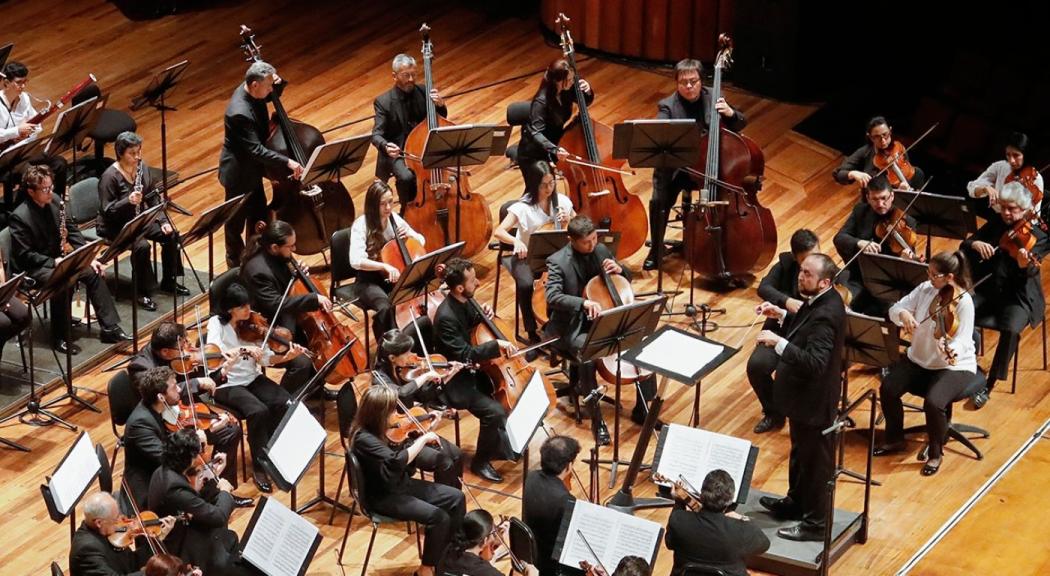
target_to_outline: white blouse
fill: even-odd
[[[360,270],[360,266],[364,260],[369,259],[367,253],[367,225],[365,216],[361,215],[354,222],[351,228],[351,234],[349,254],[350,265],[354,268]],[[425,239],[423,235],[413,230],[409,224],[394,212],[393,217],[398,226],[404,225],[408,231],[408,236],[418,241],[421,245],[425,245]],[[384,242],[394,239],[395,232],[387,219],[383,232]]]
[[[901,312],[907,310],[920,323],[911,338],[911,344],[907,351],[907,355],[910,360],[921,367],[932,370],[950,370],[976,372],[976,352],[973,339],[974,319],[974,306],[970,294],[966,293],[958,300],[956,308],[958,327],[955,337],[949,340],[949,346],[956,355],[956,363],[949,366],[935,336],[935,320],[925,320],[930,314],[930,305],[938,295],[938,290],[934,288],[931,281],[925,281],[889,309],[888,318],[898,326],[902,326]]]
[[[522,200],[511,205],[508,209],[508,213],[514,214],[518,222],[516,234],[516,239],[520,241],[527,246],[532,233],[544,225],[555,220],[556,215],[552,209],[548,212],[543,211],[538,204],[530,204]],[[566,210],[571,215],[574,209],[571,200],[563,194],[557,193],[559,208]]]
[[[978,188],[989,186],[993,187],[997,190],[1001,191],[1006,182],[1006,178],[1011,174],[1012,169],[1006,160],[1000,160],[993,163],[976,179],[967,183],[967,190],[970,197],[976,197],[975,194]],[[1037,174],[1035,184],[1040,191],[1044,190],[1044,186],[1043,179],[1041,174]],[[1035,211],[1039,212],[1041,206],[1041,202],[1034,206]]]
[[[218,316],[212,316],[209,320],[207,327],[206,343],[217,345],[223,353],[240,348],[257,346],[259,344],[240,340],[232,323],[223,323]],[[227,386],[247,386],[262,373],[262,368],[251,356],[241,358],[227,370]],[[263,364],[268,366],[274,353],[267,347],[263,354]]]
[[[7,100],[6,96],[0,91],[0,143],[8,142],[18,136],[18,126],[35,116],[37,112],[32,105],[28,94],[23,91],[18,101],[12,106]],[[29,137],[34,138],[43,129],[37,125],[34,134]]]

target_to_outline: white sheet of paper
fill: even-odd
[[[743,488],[742,483],[751,446],[750,442],[743,439],[677,424],[669,424],[659,463],[655,472],[675,482],[680,475],[686,478],[696,490],[700,490],[704,479],[709,472],[716,469],[722,469],[729,473],[735,482],[737,498]]]
[[[268,451],[268,456],[283,478],[290,482],[295,481],[309,464],[318,447],[322,445],[327,438],[325,430],[316,420],[304,403],[297,403],[289,420]]]
[[[308,520],[293,512],[276,499],[268,498],[264,507],[254,526],[250,538],[244,548],[242,556],[251,563],[269,576],[297,576],[318,533],[318,528]]]
[[[540,424],[545,412],[550,406],[550,400],[545,391],[540,370],[535,370],[525,389],[519,397],[518,402],[507,418],[506,427],[512,450],[518,454],[523,452],[536,427]]]
[[[559,560],[562,565],[578,568],[581,559],[595,565],[595,558],[588,548],[588,543],[607,570],[613,570],[624,556],[635,555],[651,562],[659,540],[662,526],[655,522],[634,516],[609,508],[576,499],[565,542]],[[578,536],[577,531],[582,532],[587,542]]]
[[[54,474],[49,483],[49,488],[58,510],[62,515],[67,515],[101,468],[94,446],[88,433],[84,432],[80,437],[70,453],[61,466]]]
[[[674,330],[667,330],[654,339],[646,342],[643,351],[637,356],[638,360],[663,368],[687,378],[694,374],[704,366],[716,358],[726,348],[722,345],[711,343]]]

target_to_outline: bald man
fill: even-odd
[[[114,548],[106,539],[116,531],[116,523],[120,516],[116,500],[107,492],[98,492],[88,497],[83,504],[84,519],[73,538],[69,559],[71,576],[107,576],[142,575],[141,569],[152,555],[149,546],[138,546],[136,550]],[[161,519],[162,527],[159,538],[163,540],[173,528],[176,519],[169,516]]]

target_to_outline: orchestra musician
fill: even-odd
[[[839,167],[833,173],[833,178],[841,185],[855,184],[864,187],[868,184],[869,180],[881,171],[874,165],[876,153],[888,150],[893,144],[892,128],[884,116],[876,116],[869,120],[866,133],[867,143],[859,148],[843,160]],[[915,167],[914,176],[906,182],[902,182],[900,188],[905,190],[921,188],[927,178],[919,167]]]
[[[67,213],[62,199],[54,193],[52,174],[49,168],[41,165],[29,167],[23,180],[23,188],[29,199],[20,204],[11,215],[12,258],[13,272],[24,272],[42,286],[51,276],[58,262],[66,254],[63,239],[75,249],[86,244],[87,240]],[[132,340],[119,325],[120,319],[111,294],[103,278],[105,266],[96,259],[91,262],[90,269],[81,273],[77,280],[86,285],[88,297],[97,315],[100,324],[99,339],[104,343],[118,343]],[[64,354],[67,350],[76,355],[81,348],[68,340],[72,324],[69,291],[51,298],[51,337],[55,349]]]
[[[203,576],[203,572],[197,567],[183,561],[176,556],[169,554],[162,553],[152,556],[143,568],[143,576]]]
[[[405,163],[403,148],[408,136],[416,125],[427,119],[427,97],[432,100],[439,116],[447,117],[447,108],[443,98],[436,88],[427,93],[424,86],[416,83],[417,65],[414,58],[406,54],[398,54],[392,62],[393,87],[374,99],[374,124],[372,132],[372,143],[378,151],[375,177],[385,182],[393,174],[400,204],[400,214],[404,213],[406,206],[415,199],[417,186],[416,175]]]
[[[273,66],[264,62],[252,62],[246,72],[244,82],[236,88],[225,111],[224,122],[224,139],[219,162],[219,180],[224,187],[227,200],[243,194],[248,195],[244,205],[225,225],[226,264],[231,268],[240,264],[245,244],[242,234],[251,235],[256,222],[267,220],[267,209],[262,180],[266,169],[288,167],[295,179],[301,176],[303,167],[294,160],[265,147],[269,132],[269,117],[266,103],[273,92],[281,87],[281,80]]]
[[[413,352],[417,342],[411,337],[412,327],[403,330],[393,329],[384,334],[379,347],[374,374],[378,375],[383,383],[395,388],[402,403],[407,406],[419,405],[432,406],[443,402],[442,394],[444,385],[464,368],[464,363],[455,361],[449,362],[447,373],[443,375],[432,369],[426,369],[427,365]]]
[[[944,442],[948,434],[947,408],[974,377],[976,370],[976,351],[973,340],[974,306],[969,291],[971,284],[966,256],[960,252],[940,252],[931,258],[928,269],[929,280],[921,284],[890,308],[888,317],[909,335],[910,343],[906,355],[889,368],[881,384],[879,396],[886,423],[885,442],[873,450],[876,457],[903,451],[906,446],[904,440],[904,412],[901,398],[906,391],[924,398],[923,408],[926,420],[928,458],[921,472],[924,477],[935,474],[941,465]],[[957,321],[954,334],[947,333]],[[944,331],[940,338],[937,331]]]
[[[575,498],[566,486],[572,474],[572,467],[580,451],[580,443],[570,436],[555,435],[545,439],[540,448],[540,469],[527,471],[522,494],[522,520],[530,529],[535,537],[537,554],[536,565],[540,576],[581,575],[582,571],[569,567],[562,567],[553,556],[553,552],[565,510],[575,502]]]
[[[2,359],[3,349],[7,341],[23,332],[32,320],[29,308],[14,294],[6,303],[0,303],[0,359]],[[6,264],[9,258],[0,248],[0,285],[9,280],[6,271]]]
[[[1017,352],[1021,333],[1026,325],[1035,327],[1042,321],[1045,302],[1042,286],[1039,261],[1050,249],[1047,235],[1038,224],[1027,226],[1034,242],[1031,248],[1019,247],[1015,256],[1001,246],[1010,244],[1009,233],[1016,228],[1024,228],[1033,208],[1030,192],[1020,182],[1010,182],[999,191],[999,216],[991,218],[961,244],[976,279],[991,273],[991,278],[977,287],[973,297],[977,318],[994,315],[999,336],[994,356],[988,372],[987,387],[973,397],[974,406],[979,409],[985,405],[997,381],[1005,379],[1012,359]]]
[[[458,531],[452,540],[448,551],[443,559],[438,573],[447,576],[502,576],[503,572],[495,566],[496,552],[504,542],[509,542],[509,534],[506,526],[497,526],[491,514],[483,509],[476,509],[466,513]],[[539,576],[536,567],[524,561],[524,576]],[[502,536],[497,534],[497,530],[501,531]]]
[[[446,445],[434,431],[428,431],[406,445],[392,446],[386,435],[396,408],[397,394],[393,389],[382,385],[372,385],[362,394],[361,402],[350,431],[351,448],[359,463],[364,477],[364,488],[362,496],[367,500],[369,509],[389,517],[416,522],[425,526],[425,537],[421,565],[415,573],[421,576],[433,576],[452,536],[456,532],[465,513],[465,498],[460,489],[440,483],[415,478],[412,474],[417,461],[427,444]]]
[[[113,240],[124,226],[143,210],[160,204],[161,198],[159,194],[152,195],[154,183],[148,166],[142,158],[142,138],[134,132],[122,132],[117,138],[114,145],[117,158],[103,173],[99,180],[99,210],[97,222],[97,230],[100,237]],[[155,311],[158,307],[150,296],[155,282],[155,276],[150,263],[150,247],[147,240],[158,242],[161,246],[163,277],[159,287],[161,291],[186,296],[190,294],[189,289],[177,282],[177,277],[184,274],[179,248],[178,234],[162,210],[132,248],[132,263],[138,285],[139,305],[146,310]]]
[[[140,574],[152,555],[150,547],[144,545],[134,548],[115,548],[107,538],[114,533],[121,518],[117,502],[112,495],[106,492],[96,492],[85,498],[82,508],[85,517],[73,536],[69,556],[70,576],[132,576]],[[160,517],[161,527],[158,538],[162,540],[167,537],[177,523],[173,516]]]
[[[1015,178],[1026,169],[1034,173],[1032,184],[1038,190],[1041,197],[1044,187],[1043,177],[1036,168],[1026,163],[1025,154],[1030,144],[1029,138],[1025,133],[1014,132],[1008,138],[1004,148],[1005,159],[995,161],[974,180],[967,183],[967,192],[971,198],[988,198],[988,204],[977,203],[979,214],[987,220],[995,217],[990,212],[997,211],[999,192],[1008,180]],[[1043,215],[1045,203],[1041,200],[1037,202],[1033,201],[1033,209],[1038,214]]]
[[[535,282],[538,277],[531,269],[528,262],[528,243],[533,232],[556,223],[559,228],[564,229],[575,214],[571,200],[567,196],[556,191],[556,181],[548,162],[537,162],[534,170],[522,174],[527,178],[540,178],[538,183],[528,182],[526,188],[532,191],[510,206],[504,219],[494,231],[495,237],[502,242],[513,245],[513,254],[504,260],[503,265],[507,267],[515,281],[516,300],[530,344],[537,344],[543,339],[538,332],[537,318],[532,303]],[[516,233],[511,236],[510,231],[516,229]],[[557,211],[552,207],[556,201]]]
[[[658,102],[657,119],[694,119],[701,133],[706,133],[710,127],[711,92],[702,83],[703,68],[700,60],[684,59],[676,63],[675,70],[676,92]],[[653,173],[653,192],[649,205],[649,225],[651,237],[651,246],[643,264],[643,270],[655,270],[660,264],[656,259],[658,246],[664,242],[667,222],[672,208],[682,191],[686,193],[685,205],[691,204],[691,191],[698,185],[687,173],[669,169],[655,169]],[[724,98],[719,98],[714,107],[722,118],[722,126],[733,132],[741,132],[747,124],[744,114],[727,103]]]

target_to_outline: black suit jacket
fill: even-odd
[[[845,337],[845,307],[840,295],[832,288],[802,306],[797,314],[788,314],[780,333],[789,341],[777,363],[775,371],[774,402],[789,419],[812,426],[825,426],[830,424],[834,417],[837,399],[840,393],[842,357]]]
[[[61,255],[59,228],[59,215],[62,199],[53,193],[50,204],[40,207],[30,199],[26,199],[13,211],[9,222],[12,240],[12,254],[8,255],[14,273],[24,272],[28,275],[40,281],[49,277],[55,266],[55,259]],[[67,211],[66,224],[67,238],[72,248],[79,248],[88,242],[73,222]]]
[[[833,240],[837,252],[844,262],[850,260],[859,250],[859,242],[863,240],[868,241],[879,241],[875,233],[876,226],[882,217],[876,214],[867,202],[862,200],[854,206],[847,220],[835,236]],[[858,284],[862,282],[860,271],[859,261],[855,261],[850,265],[849,270],[854,282]],[[893,255],[891,248],[891,240],[887,240],[882,246],[881,254]],[[907,214],[904,219],[910,228],[915,229],[917,225],[916,219]]]
[[[711,93],[706,87],[701,90],[699,111],[702,111],[702,117],[695,117],[688,112],[684,101],[677,91],[658,102],[657,119],[695,119],[702,132],[706,133],[710,127],[711,103]],[[740,132],[746,127],[747,121],[743,113],[733,107],[734,116],[721,119],[721,125],[734,132]]]
[[[187,522],[176,522],[175,526],[164,542],[170,553],[177,555],[183,560],[199,566],[207,574],[222,574],[227,566],[233,562],[237,536],[226,527],[234,506],[233,497],[227,492],[219,491],[213,481],[207,481],[201,493],[196,492],[182,474],[163,466],[155,471],[150,482],[148,505],[160,517],[185,513],[192,515]]]
[[[538,557],[535,564],[542,576],[548,576],[558,574],[559,564],[552,556],[556,540],[565,510],[574,503],[575,499],[558,477],[549,475],[541,470],[528,471],[524,484],[522,500],[522,520],[531,530],[536,540]],[[562,566],[561,572],[582,573]]]
[[[151,344],[147,344],[139,349],[139,353],[134,356],[126,367],[134,388],[138,392],[142,377],[151,368],[168,365],[168,363],[154,353]],[[198,369],[188,374],[192,393],[196,395],[199,391],[199,380],[194,376],[199,376],[203,373]],[[221,369],[217,369],[209,375],[218,385],[226,381],[222,374]],[[181,392],[185,395],[184,380],[182,374],[178,374],[178,380]]]
[[[873,160],[875,155],[874,147],[869,143],[860,147],[844,159],[838,168],[833,171],[833,177],[839,184],[846,185],[854,184],[848,176],[849,172],[854,170],[866,173],[873,176],[880,171],[874,164]],[[913,187],[920,187],[922,179],[917,171],[916,175],[908,183]],[[908,158],[907,153],[904,158]]]
[[[127,549],[119,550],[115,548],[102,536],[82,523],[75,532],[71,545],[69,556],[69,576],[141,576],[141,569],[152,555],[148,546],[140,546],[135,550]]]
[[[139,508],[145,507],[148,501],[150,481],[155,471],[163,463],[164,443],[168,435],[161,419],[149,406],[140,401],[127,420],[124,430],[124,439],[126,450],[124,475]]]
[[[371,141],[378,150],[376,176],[383,179],[389,176],[393,160],[387,155],[385,147],[388,142],[395,144],[403,149],[408,136],[419,123],[426,120],[426,108],[429,97],[423,85],[416,84],[410,93],[400,93],[400,89],[395,86],[378,96],[374,101],[374,123]],[[436,107],[436,112],[443,117],[447,117],[447,106]],[[403,97],[407,99],[407,107],[402,101]]]
[[[241,280],[252,296],[252,308],[261,313],[272,322],[273,316],[289,283],[294,276],[286,261],[270,255],[264,251],[260,251],[243,265],[240,272]],[[316,311],[320,306],[317,294],[304,294],[297,296],[289,296],[281,308],[282,318],[293,319],[300,313]],[[290,327],[282,320],[281,324],[294,329],[294,320]]]
[[[706,511],[694,512],[681,508],[675,508],[670,515],[665,536],[665,546],[675,554],[671,576],[681,575],[685,563],[697,563],[709,567],[723,570],[728,576],[747,576],[745,561],[750,556],[764,552],[770,547],[770,541],[755,523],[729,518],[725,514]]]
[[[557,101],[549,102],[545,91],[540,92],[531,100],[529,122],[522,126],[518,152],[519,159],[538,160],[552,160],[566,129],[566,124],[571,118],[576,97],[575,89],[571,88],[561,92]],[[585,94],[585,102],[589,105],[594,99],[593,91]]]
[[[437,337],[434,346],[435,352],[444,355],[450,360],[455,360],[470,364],[493,359],[500,355],[499,346],[495,340],[475,346],[471,341],[472,329],[483,321],[483,316],[469,303],[461,303],[450,295],[439,306],[435,315],[435,328]],[[473,390],[482,389],[490,385],[487,376],[481,371],[462,370],[444,388],[444,393],[453,406],[466,406],[470,401],[468,394],[474,394]]]
[[[548,279],[545,288],[546,301],[548,306],[549,322],[544,328],[545,334],[551,337],[562,336],[562,343],[571,345],[575,339],[587,330],[590,323],[583,309],[584,298],[583,293],[584,289],[593,276],[587,274],[581,259],[586,256],[575,253],[570,243],[547,258]],[[598,265],[607,258],[615,258],[604,244],[598,243],[592,256],[597,259]],[[621,263],[623,274],[627,279],[631,279],[631,272]]]
[[[135,217],[135,206],[130,203],[129,197],[134,188],[133,182],[128,182],[118,168],[118,163],[114,162],[103,173],[99,180],[98,194],[100,203],[96,227],[99,237],[114,239],[122,228]],[[143,163],[143,195],[149,195],[153,188],[153,183],[148,166]],[[147,196],[139,206],[143,210],[158,205],[161,199],[159,194]],[[153,226],[158,226],[169,221],[162,209],[155,219]]]
[[[1045,299],[1042,289],[1040,266],[1036,265],[1022,268],[1003,250],[997,250],[989,261],[982,261],[972,246],[974,241],[984,241],[996,247],[1003,235],[1010,228],[997,216],[987,222],[970,237],[962,242],[961,247],[967,255],[975,282],[989,273],[993,275],[976,289],[981,293],[991,296],[985,301],[993,303],[1002,299],[1002,295],[1017,294],[1017,299],[1027,312],[1029,325],[1035,327],[1042,321],[1045,304]],[[1041,258],[1050,252],[1050,238],[1037,226],[1032,228],[1038,243],[1031,250],[1036,255]],[[980,309],[976,315],[981,316],[988,312]]]
[[[798,290],[798,276],[800,267],[794,255],[790,252],[783,252],[778,255],[778,260],[760,282],[757,292],[762,299],[784,309],[789,298],[801,299]]]
[[[286,166],[288,158],[266,147],[264,143],[267,139],[269,130],[269,118],[265,101],[256,100],[250,96],[241,83],[234,91],[226,109],[224,117],[224,140],[219,162],[219,179],[222,185],[229,190],[245,193],[260,185],[267,167],[278,168]]]

